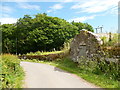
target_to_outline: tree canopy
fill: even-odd
[[[85,29],[89,31],[94,32],[93,28],[90,24],[86,23],[76,22],[72,21],[71,24],[77,26],[79,30]]]
[[[49,51],[54,49],[54,48],[58,50],[63,46],[64,42],[72,38],[77,34],[80,32],[78,31],[84,28],[90,30],[88,31],[93,31],[93,30],[92,26],[86,23],[78,23],[74,22],[70,23],[63,19],[56,17],[46,16],[48,15],[44,13],[42,14],[38,14],[33,17],[32,17],[29,15],[24,15],[24,17],[23,18],[19,18],[17,22],[14,24],[4,24],[0,26],[2,29],[2,43],[3,53],[21,53],[21,54],[29,52],[34,52],[39,50],[40,51]]]

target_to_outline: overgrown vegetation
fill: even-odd
[[[117,61],[109,61],[105,60],[107,59],[109,55],[110,54],[105,52],[105,57],[97,58],[99,57],[93,57],[92,60],[84,58],[84,57],[79,60],[79,63],[77,63],[73,62],[70,58],[60,58],[52,61],[48,61],[46,60],[40,61],[35,59],[31,60],[27,60],[25,61],[35,62],[46,63],[52,65],[53,65],[67,71],[71,73],[73,73],[81,77],[86,80],[95,84],[103,88],[120,88],[120,72],[119,68],[120,70],[120,64],[119,66],[120,62],[118,58]],[[69,50],[70,46],[69,46],[71,39],[70,41],[65,43],[64,46],[63,50]],[[54,53],[53,51],[52,53]],[[68,55],[67,53],[66,55]]]
[[[1,70],[2,70],[0,74],[1,80],[1,87],[0,88],[22,88],[22,84],[23,82],[22,81],[24,77],[24,73],[22,68],[20,66],[20,61],[16,56],[8,54],[3,54],[5,55],[1,55],[0,58],[1,58],[0,61],[1,62],[0,65]]]
[[[75,74],[92,83],[103,88],[120,88],[119,82],[120,78],[120,70],[117,70],[120,68],[119,64],[115,64],[114,62],[110,62],[110,64],[109,64],[104,61],[103,61],[99,63],[96,62],[98,61],[87,61],[83,59],[82,60],[80,64],[74,62],[69,58],[68,57],[66,58],[59,59],[52,61],[40,61],[35,59],[31,60],[23,60],[22,58],[22,61],[27,61],[32,62],[43,63],[53,65],[57,67],[67,71],[71,73]]]
[[[119,43],[120,44],[119,40],[120,36],[120,34],[118,33],[115,34],[109,33],[109,37],[104,36],[102,37],[101,38],[102,42],[103,40],[103,46],[107,46],[118,47],[116,46],[120,47]]]
[[[36,52],[32,52],[25,54],[28,55],[43,55],[54,54],[58,54],[63,52],[65,51],[58,51],[46,52],[42,52],[38,51]]]
[[[30,52],[43,51],[47,51],[60,50],[61,47],[63,47],[64,42],[72,38],[77,34],[80,32],[78,31],[84,28],[90,31],[94,31],[93,30],[92,26],[87,23],[78,23],[74,22],[70,23],[63,19],[56,17],[46,16],[48,15],[44,13],[42,14],[38,14],[33,17],[32,17],[29,15],[24,15],[24,17],[19,19],[18,19],[17,23],[13,24],[6,24],[0,25],[0,27],[2,31],[2,45],[3,53],[11,53],[15,54],[16,53],[25,54]]]
[[[117,58],[115,57],[119,58],[120,56],[120,44],[119,40],[120,38],[120,34],[118,33],[115,34],[109,33],[109,37],[104,37],[106,36],[102,37],[101,38],[102,42],[103,41],[102,49],[103,49],[105,53],[107,53],[109,57],[114,58],[114,57]]]

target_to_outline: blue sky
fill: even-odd
[[[38,13],[47,13],[47,15],[55,17],[58,17],[66,20],[69,22],[73,21],[74,20],[76,22],[82,22],[86,23],[86,22],[93,26],[93,28],[104,25],[103,26],[103,32],[117,32],[118,28],[118,1],[120,0],[50,0],[29,0],[5,0],[0,3],[0,21],[2,24],[9,23],[14,23],[18,20],[17,19],[21,18],[25,15],[27,14],[32,16]]]

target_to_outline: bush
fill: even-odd
[[[103,46],[113,46],[111,47],[119,46],[116,44],[119,44],[119,40],[120,34],[116,34],[118,33],[114,34],[111,34],[111,40],[109,35],[109,38],[105,36],[101,37],[101,39],[103,42]]]
[[[114,79],[115,80],[120,81],[120,69],[119,71],[120,67],[120,64],[119,66],[120,62],[119,60],[117,61],[107,61],[106,58],[97,58],[93,57],[96,59],[92,60],[84,58],[81,58],[79,61],[79,68],[83,69],[87,71],[92,71],[90,72],[94,73],[98,75],[102,74],[106,76],[110,79]]]
[[[18,58],[16,56],[8,54],[3,54],[5,55],[1,55],[0,57],[2,57],[1,61],[2,59],[1,63],[2,62],[0,65],[1,69],[2,69],[1,74],[2,72],[1,76],[2,78],[1,79],[2,83],[1,86],[2,84],[1,88],[20,88],[22,84],[23,74],[24,76],[23,70],[20,66],[20,62]]]

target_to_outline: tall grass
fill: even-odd
[[[103,42],[103,46],[118,46],[116,45],[120,43],[119,41],[120,35],[119,33],[115,33],[117,34],[111,34],[111,41],[109,37],[104,37],[106,36],[101,37],[101,39]]]
[[[24,75],[23,69],[20,67],[20,61],[16,56],[8,54],[5,54],[0,56],[2,59],[1,60],[0,67],[2,70],[0,74],[1,78],[1,82],[2,80],[1,84],[1,88],[18,88],[22,87],[22,82]]]

